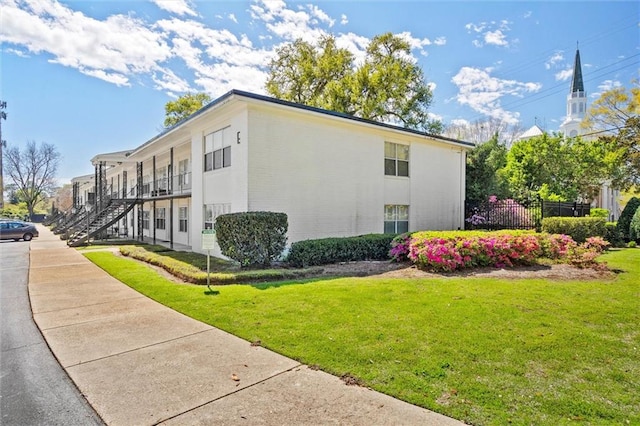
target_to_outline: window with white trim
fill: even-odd
[[[384,234],[399,234],[408,232],[409,228],[409,205],[384,205]]]
[[[156,225],[156,229],[166,229],[167,227],[167,222],[165,214],[166,214],[166,210],[164,207],[160,207],[156,209],[154,217],[155,219]]]
[[[188,175],[189,159],[183,159],[185,160],[180,160],[178,164],[178,186],[180,187],[187,186],[189,183]]]
[[[179,219],[179,232],[187,232],[188,230],[188,207],[179,207],[178,213]]]
[[[384,161],[385,175],[390,176],[396,176],[409,177],[409,145],[398,144],[390,142],[385,142],[385,159]]]
[[[150,225],[150,212],[147,210],[146,210],[142,212],[142,228],[148,230]]]
[[[230,126],[204,136],[204,172],[231,166],[231,133]]]
[[[155,228],[158,229],[162,230],[166,229],[166,219],[165,215],[166,213],[166,209],[164,208],[156,208],[155,211]]]
[[[204,229],[214,229],[215,219],[222,214],[226,214],[231,212],[231,204],[209,204],[204,206]]]

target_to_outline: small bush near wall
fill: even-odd
[[[587,238],[596,236],[604,238],[607,233],[605,224],[606,220],[600,217],[549,217],[542,220],[542,231],[552,234],[563,234],[571,236],[576,242],[581,243],[585,242]]]
[[[395,235],[389,234],[371,234],[354,237],[336,238],[329,238],[313,240],[300,241],[292,244],[291,249],[287,258],[287,262],[292,266],[299,267],[328,264],[339,262],[367,260],[388,260],[390,245]]]
[[[640,206],[640,198],[632,197],[627,203],[620,215],[617,222],[617,226],[618,230],[626,241],[630,241],[630,224],[633,217],[636,211]]]
[[[590,210],[589,217],[601,217],[607,219],[609,216],[609,211],[608,209],[600,208],[591,208]]]
[[[288,225],[286,213],[262,212],[245,212],[222,215],[216,218],[215,229],[217,238],[222,254],[240,263],[242,267],[259,266],[268,266],[282,254],[286,244]]]

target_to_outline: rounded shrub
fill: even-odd
[[[217,240],[223,255],[239,262],[242,267],[268,266],[282,254],[286,244],[288,225],[286,213],[264,212],[243,212],[222,215],[216,218],[215,228]]]
[[[634,215],[631,220],[629,228],[629,234],[630,240],[636,242],[634,241],[640,240],[640,208],[637,208]]]
[[[636,211],[640,205],[640,198],[632,197],[627,203],[625,207],[621,213],[619,218],[617,222],[617,228],[620,233],[625,240],[628,241],[630,240],[630,227],[631,221]]]

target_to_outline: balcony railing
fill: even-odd
[[[191,172],[175,175],[171,181],[172,185],[169,185],[170,178],[157,179],[155,186],[152,182],[145,183],[142,185],[140,197],[143,198],[152,198],[169,196],[174,195],[183,195],[191,193]],[[138,190],[137,186],[131,186],[127,192],[127,198],[134,198],[138,195]]]

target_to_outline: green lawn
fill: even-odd
[[[640,248],[610,251],[601,257],[612,267],[622,270],[614,279],[601,281],[504,280],[472,278],[406,279],[362,278],[323,279],[260,285],[232,285],[215,287],[216,293],[210,295],[206,287],[173,284],[139,263],[103,252],[85,253],[87,257],[133,288],[176,310],[285,355],[339,376],[350,373],[371,388],[472,424],[640,424]]]

